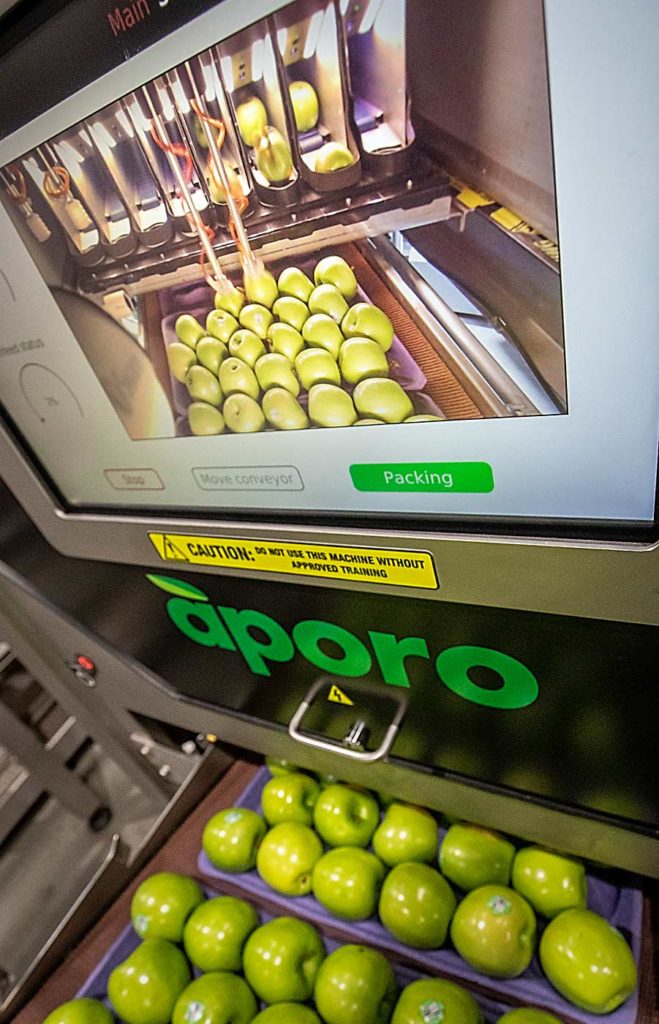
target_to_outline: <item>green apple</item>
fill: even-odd
[[[413,409],[412,403],[409,397],[400,385],[395,380],[379,377],[370,377],[357,384],[353,393],[353,399],[358,412],[364,416],[378,418],[388,423],[401,423]]]
[[[321,259],[316,266],[314,272],[314,278],[316,285],[323,284],[330,284],[335,286],[347,300],[356,297],[358,285],[356,277],[351,267],[341,256],[331,255]]]
[[[232,314],[225,310],[221,309],[213,309],[209,313],[206,319],[206,330],[207,334],[225,343],[227,343],[239,326],[238,320]]]
[[[273,323],[268,332],[268,339],[271,345],[272,351],[284,356],[292,363],[296,357],[304,348],[304,341],[299,331],[287,322]],[[284,300],[280,299],[275,303],[275,307]]]
[[[249,302],[255,304],[271,309],[279,294],[276,280],[272,274],[262,266],[248,268],[244,273],[243,279],[245,294]],[[242,326],[250,327],[249,323]]]
[[[267,756],[265,759],[266,766],[273,777],[299,771],[301,770],[298,765],[294,764],[287,759]]]
[[[265,428],[266,421],[261,408],[257,401],[243,393],[237,393],[229,396],[223,405],[223,413],[227,427],[234,433],[252,433],[259,432]]]
[[[194,349],[199,339],[207,333],[195,317],[190,314],[181,314],[175,322],[175,332],[180,342],[185,344]]]
[[[258,997],[266,1003],[305,1002],[311,998],[317,972],[325,956],[325,949],[319,933],[313,925],[293,917],[285,916],[272,919],[255,930],[246,942],[243,955],[243,971],[248,982]]]
[[[631,950],[621,933],[600,916],[589,910],[576,908],[563,911],[549,922],[541,938],[539,952],[541,965],[549,981],[560,994],[581,1009],[597,1014],[611,1013],[626,1001],[637,986],[637,970]]]
[[[187,412],[190,429],[194,436],[214,436],[224,433],[225,427],[224,417],[219,409],[204,402],[194,402],[189,405]]]
[[[387,377],[389,373],[389,365],[386,355],[380,346],[372,340],[365,338],[354,337],[347,340],[342,344],[339,355],[339,362],[343,378],[350,384],[356,384],[369,377]]]
[[[81,997],[64,1003],[51,1012],[45,1019],[43,1024],[114,1024],[114,1017],[103,1003],[93,998]]]
[[[291,772],[279,777],[274,777],[265,784],[261,796],[261,804],[263,816],[269,825],[287,821],[295,821],[310,826],[313,821],[313,809],[321,789],[316,780],[302,772]]]
[[[388,872],[381,889],[378,910],[380,918],[385,928],[401,942],[418,949],[438,949],[444,944],[452,916],[456,906],[456,899],[448,883],[438,871],[426,864],[412,861],[397,864]]]
[[[278,183],[286,181],[290,178],[293,170],[292,157],[290,147],[280,132],[272,126],[268,126],[264,134],[260,137],[255,146],[255,158],[257,167],[262,176],[270,183]]]
[[[407,423],[414,422],[419,422],[440,421],[444,418],[439,416],[430,414],[420,414],[416,415],[410,416],[403,421]]]
[[[478,1005],[473,997],[465,988],[450,981],[440,978],[428,978],[413,981],[403,989],[396,1004],[391,1020],[391,1024],[483,1024],[483,1016]]]
[[[394,328],[388,316],[380,308],[365,302],[360,302],[351,307],[345,315],[341,324],[342,330],[346,338],[353,337],[367,337],[377,342],[385,352],[391,347],[394,337]]]
[[[270,352],[260,357],[256,362],[255,371],[258,383],[263,391],[273,388],[283,388],[296,398],[300,390],[299,382],[294,372],[292,362],[285,356],[275,352]]]
[[[228,345],[230,354],[246,363],[253,368],[260,357],[264,355],[266,351],[265,346],[261,338],[251,330],[244,328],[236,331],[230,339]]]
[[[179,997],[174,1008],[171,1024],[240,1024],[250,1024],[259,1009],[254,994],[244,979],[236,974],[218,971],[205,974],[191,982]]]
[[[312,1008],[298,1003],[291,1003],[287,1002],[272,1005],[261,1011],[254,1019],[252,1024],[323,1024]]]
[[[203,972],[216,971],[240,971],[242,966],[242,951],[247,938],[259,924],[259,917],[253,906],[245,900],[230,895],[221,895],[207,900],[195,909],[187,921],[183,933],[183,943],[186,954],[193,965]]]
[[[278,281],[279,290],[282,296],[288,296],[296,298],[304,303],[306,303],[315,285],[304,272],[298,268],[294,267],[290,267],[283,270],[280,275]]]
[[[257,855],[257,869],[261,877],[270,887],[283,894],[291,896],[304,895],[311,891],[313,867],[322,854],[322,845],[319,838],[310,827],[296,822],[285,822],[274,826],[268,832],[260,846]]]
[[[227,202],[227,194],[224,186],[219,179],[219,175],[207,174],[207,182],[212,202],[219,205],[225,205]],[[223,160],[224,169],[228,180],[234,194],[240,186],[240,178],[234,166],[227,160]]]
[[[348,305],[342,294],[333,284],[321,284],[315,287],[308,300],[308,307],[312,314],[324,313],[328,315],[338,323],[342,321],[348,310]]]
[[[289,295],[282,295],[274,303],[272,309],[274,314],[282,321],[282,325],[286,324],[300,332],[304,324],[309,317],[309,310],[305,302],[299,299]]]
[[[354,424],[355,426],[374,425],[381,425],[385,422],[382,420],[371,418],[363,418],[365,419],[360,419]]]
[[[379,822],[379,807],[376,800],[369,792],[338,783],[324,788],[315,804],[313,818],[314,827],[326,844],[333,846],[348,846],[367,847]]]
[[[562,911],[571,908],[585,908],[587,903],[587,880],[584,866],[580,861],[537,846],[521,848],[515,856],[512,867],[512,887],[526,898],[535,911],[548,918],[552,918]]]
[[[241,327],[246,328],[254,333],[261,339],[267,338],[268,331],[274,319],[270,310],[265,306],[255,302],[251,302],[244,306],[239,315],[239,320]]]
[[[230,313],[236,318],[245,302],[245,296],[243,292],[232,284],[226,279],[222,284],[221,290],[215,292],[214,299],[214,304],[217,309],[223,309]]]
[[[150,876],[139,885],[131,900],[131,919],[134,929],[141,938],[160,938],[178,942],[182,939],[185,922],[195,908],[204,901],[204,895],[198,883],[193,879],[185,875],[173,872],[161,872]]]
[[[309,317],[302,327],[302,336],[309,346],[322,348],[331,353],[334,359],[338,358],[340,348],[344,340],[340,327],[331,317],[326,314],[319,313]]]
[[[353,157],[349,149],[345,146],[336,142],[327,142],[317,150],[314,165],[314,170],[319,173],[326,173],[335,171],[350,165],[354,162]]]
[[[262,817],[254,811],[239,806],[218,811],[206,824],[202,834],[202,849],[213,866],[223,871],[233,873],[247,871],[255,867],[258,847],[267,831],[266,825]]]
[[[196,363],[195,350],[182,342],[173,342],[167,346],[167,360],[170,371],[176,380],[184,384],[189,369]]]
[[[187,962],[181,950],[167,939],[146,939],[120,964],[111,972],[107,985],[107,994],[113,1009],[125,1024],[169,1024],[177,1000],[190,981],[190,973]]]
[[[185,382],[189,394],[194,402],[203,402],[215,406],[220,406],[223,398],[222,390],[217,377],[203,366],[197,364],[190,367]]]
[[[221,363],[219,370],[219,382],[225,395],[241,393],[255,399],[259,398],[260,390],[257,379],[251,367],[242,360],[235,357],[230,357]]]
[[[536,1008],[528,1007],[522,1007],[508,1012],[498,1018],[497,1024],[564,1024],[559,1018],[552,1014]]]
[[[329,384],[314,384],[309,391],[309,418],[319,426],[330,427],[350,426],[356,421],[357,417],[351,397],[339,387]]]
[[[386,1024],[390,1019],[397,994],[396,980],[390,964],[381,952],[361,945],[346,944],[335,950],[326,957],[319,969],[314,990],[314,999],[317,1009],[325,1024]]]
[[[433,862],[437,854],[438,844],[438,826],[430,812],[418,806],[393,801],[388,807],[373,836],[373,849],[383,862],[389,866],[409,861]]]
[[[353,846],[345,846],[334,848],[323,854],[314,866],[312,880],[312,891],[319,903],[335,916],[350,921],[364,920],[373,916],[377,907],[379,891],[386,869],[372,852]]]
[[[506,886],[510,883],[511,870],[515,853],[515,846],[499,833],[467,823],[454,823],[448,830],[441,845],[439,856],[439,865],[442,872],[450,881],[460,888],[468,891],[487,884],[497,884]]]
[[[299,132],[305,132],[314,128],[318,121],[319,115],[319,104],[317,95],[312,85],[308,81],[298,80],[289,84],[289,92],[292,104],[296,126]]]
[[[300,352],[295,359],[295,369],[300,381],[305,389],[310,390],[313,385],[324,383],[332,384],[338,386],[341,380],[340,370],[336,361],[332,355],[324,349],[316,348],[308,348]]]
[[[225,343],[213,337],[204,337],[197,343],[196,355],[199,363],[212,373],[217,375],[219,371],[219,365],[228,356],[229,352]]]
[[[236,119],[239,131],[246,145],[251,147],[255,146],[258,140],[265,131],[267,124],[267,111],[262,101],[257,96],[253,96],[236,106]]]
[[[309,420],[304,409],[293,395],[287,389],[276,387],[268,390],[261,401],[262,409],[268,423],[277,430],[301,430],[309,427]]]
[[[453,917],[450,932],[452,941],[458,953],[475,969],[488,976],[503,978],[515,978],[527,969],[533,956],[536,927],[535,915],[526,900],[513,890],[503,885],[485,885],[469,892],[458,905]]]

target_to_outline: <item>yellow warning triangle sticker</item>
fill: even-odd
[[[333,684],[330,689],[327,699],[331,701],[345,705],[354,705],[354,701],[350,698],[337,686]]]

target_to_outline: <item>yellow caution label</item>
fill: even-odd
[[[532,233],[533,229],[514,212],[504,207],[500,207],[499,209],[491,214],[491,219],[513,233]]]
[[[332,683],[327,699],[327,700],[344,705],[354,706],[354,701],[345,694],[339,687]]]
[[[494,200],[486,195],[469,188],[463,188],[456,197],[459,201],[469,208],[472,209],[493,204]]]
[[[254,541],[244,539],[157,533],[149,533],[149,537],[162,561],[257,572],[269,572],[326,579],[425,589],[437,589],[439,585],[432,557],[428,552],[319,544]]]

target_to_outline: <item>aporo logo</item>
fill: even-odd
[[[291,662],[297,654],[323,672],[345,678],[354,678],[366,676],[376,664],[385,683],[393,686],[410,687],[407,658],[433,659],[438,680],[456,695],[478,705],[501,710],[513,710],[527,707],[537,699],[539,691],[537,680],[531,671],[516,658],[491,648],[471,645],[451,646],[432,656],[426,639],[417,636],[398,637],[391,633],[368,629],[368,643],[343,627],[325,620],[305,618],[288,631],[270,615],[254,609],[240,609],[225,605],[213,605],[205,593],[188,582],[165,576],[146,574],[150,582],[170,595],[166,608],[171,621],[184,636],[198,645],[239,653],[253,674],[270,677],[273,664]],[[470,675],[470,671],[485,667],[498,675],[502,684],[495,689],[479,685]],[[328,653],[329,642],[334,653]]]

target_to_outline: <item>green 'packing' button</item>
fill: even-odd
[[[487,493],[495,489],[492,468],[487,462],[420,462],[418,463],[376,463],[356,464],[350,465],[350,473],[353,484],[357,490],[365,492],[392,492]]]

